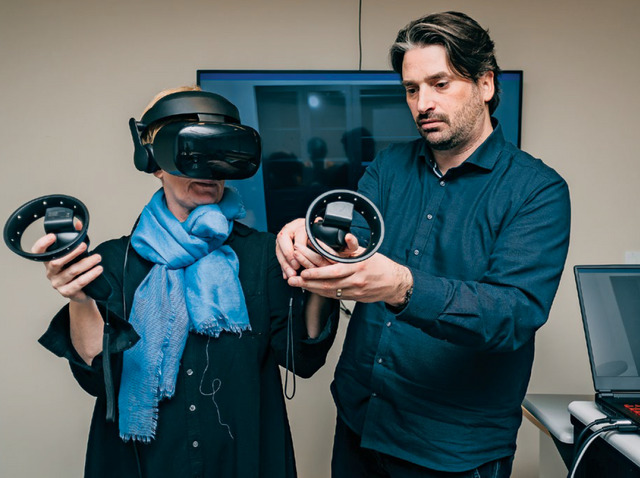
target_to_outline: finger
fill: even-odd
[[[281,267],[282,271],[283,279],[286,279],[291,276],[289,274],[292,270],[289,265],[289,264],[281,250],[279,245],[276,241],[276,257]],[[293,275],[295,275],[295,271],[293,271]]]
[[[345,248],[343,252],[347,253],[351,255],[355,254],[358,250],[359,248],[359,244],[358,240],[354,234],[348,233],[345,237]]]
[[[295,257],[294,252],[294,244],[298,243],[302,241],[306,242],[306,234],[304,231],[304,219],[297,219],[287,224],[278,234],[276,241],[277,247],[280,251],[279,261],[284,272],[290,277],[296,273],[300,266]],[[300,238],[304,235],[304,239]]]
[[[49,263],[52,267],[60,270],[64,268],[67,264],[75,259],[82,254],[88,249],[88,245],[83,241],[79,246],[69,253],[63,256],[53,260]]]
[[[73,264],[67,267],[64,271],[73,277],[78,276],[90,270],[96,266],[101,262],[101,256],[98,254],[92,254]]]
[[[354,264],[336,263],[325,266],[307,269],[303,270],[300,274],[303,280],[313,280],[317,281],[320,280],[324,281],[331,280],[337,280],[346,278],[354,274],[357,270]]]
[[[276,256],[280,264],[285,279],[296,275],[297,268],[294,267],[294,265],[299,265],[295,260],[293,253],[293,246],[291,242],[283,241],[276,241]]]
[[[82,302],[86,300],[88,296],[81,290],[103,273],[103,266],[99,265],[95,267],[77,277],[72,281],[65,284],[55,289],[61,294],[61,295],[71,300]]]
[[[92,254],[73,264],[65,268],[60,268],[59,264],[53,265],[54,260],[50,263],[49,272],[49,279],[54,287],[54,288],[58,288],[74,280],[78,276],[92,269],[101,262],[101,256],[98,254]]]
[[[319,254],[314,250],[307,247],[300,247],[296,245],[294,248],[294,253],[297,260],[301,265],[305,269],[316,267],[320,267],[332,264],[332,262],[327,261],[323,256]]]
[[[31,248],[31,252],[37,254],[44,253],[56,240],[56,236],[51,233],[43,236],[37,240]]]
[[[318,246],[331,255],[337,255],[340,253],[339,252],[328,245],[324,242],[316,238],[316,242]],[[315,246],[313,250],[316,250]]]
[[[336,290],[340,288],[338,281],[327,281],[305,280],[300,276],[296,276],[288,279],[288,284],[293,287],[298,287],[327,298],[336,298]]]

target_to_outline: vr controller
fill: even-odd
[[[83,242],[90,243],[87,235],[89,223],[89,214],[85,205],[79,200],[73,197],[59,194],[54,194],[34,199],[20,206],[8,219],[4,228],[4,241],[11,251],[27,259],[40,262],[47,262],[68,254]],[[56,235],[56,242],[43,253],[33,253],[24,250],[21,243],[25,232],[29,226],[43,217],[45,233],[52,233]],[[82,226],[78,231],[75,226],[75,219],[81,220]]]
[[[384,222],[378,209],[369,199],[358,193],[348,190],[338,189],[326,192],[315,199],[307,210],[305,221],[305,226],[308,238],[314,249],[324,257],[336,262],[351,263],[362,261],[372,256],[381,246],[384,236]],[[345,240],[347,233],[351,232],[352,223],[354,219],[354,213],[359,214],[365,221],[369,229],[368,243],[363,252],[357,256],[343,257],[337,254],[343,250],[346,244]],[[323,244],[331,248],[334,252],[326,249]]]
[[[88,248],[90,243],[88,235],[89,213],[85,205],[79,200],[70,196],[58,194],[53,194],[34,199],[22,205],[9,217],[4,227],[4,241],[11,251],[24,258],[38,262],[47,262],[65,256],[71,252],[83,242],[87,243],[87,250],[66,265],[67,267],[89,255]],[[22,239],[26,230],[35,222],[44,217],[44,233],[54,233],[57,239],[44,253],[34,253],[24,250],[22,246]],[[110,287],[107,281],[102,275],[83,288],[84,293],[94,298],[106,297],[110,291]],[[76,226],[76,219],[82,223],[82,227],[78,230]]]

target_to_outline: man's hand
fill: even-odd
[[[276,247],[276,254],[283,271],[283,276],[292,287],[299,287],[323,297],[345,299],[366,302],[382,301],[392,306],[399,306],[404,302],[407,291],[413,286],[413,279],[409,269],[378,253],[363,261],[354,263],[337,263],[327,259],[309,247],[304,219],[296,219],[285,226],[277,236]],[[346,237],[346,248],[339,255],[349,257],[361,254],[364,249],[358,245],[356,237],[348,233]]]
[[[371,302],[382,301],[392,306],[399,306],[404,302],[407,291],[413,286],[413,278],[408,268],[393,261],[378,252],[365,261],[350,264],[340,263],[332,263],[303,270],[299,275],[288,276],[289,286],[300,287],[325,297],[346,299],[362,302]]]

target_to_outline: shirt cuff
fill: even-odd
[[[38,342],[48,350],[60,357],[66,359],[72,364],[86,371],[94,371],[93,367],[87,364],[79,355],[71,343],[70,330],[69,305],[67,304],[54,316],[46,332],[40,338]]]
[[[409,268],[413,277],[413,289],[411,297],[406,306],[401,310],[395,313],[394,308],[387,307],[387,309],[396,314],[399,319],[424,327],[425,321],[434,320],[442,313],[445,307],[448,294],[449,284],[443,279],[413,268]]]
[[[67,359],[72,364],[82,369],[89,371],[95,371],[98,369],[94,366],[97,361],[93,361],[92,365],[88,365],[79,355],[72,344],[70,333],[70,328],[69,305],[67,304],[54,316],[47,330],[40,338],[38,342],[47,349],[59,357]],[[139,340],[139,336],[128,322],[110,312],[109,317],[112,332],[110,334],[109,341],[111,353],[119,353],[131,347]],[[98,307],[103,317],[105,316],[106,310],[98,303]]]

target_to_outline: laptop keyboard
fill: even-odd
[[[633,413],[640,416],[640,404],[624,404],[624,407]]]

